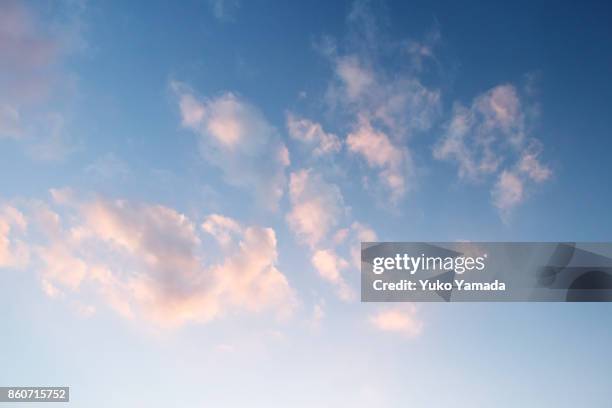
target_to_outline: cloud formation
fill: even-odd
[[[381,131],[375,130],[367,119],[362,117],[358,125],[354,131],[348,134],[346,141],[349,151],[364,158],[369,167],[375,169],[379,169],[378,179],[388,192],[392,202],[395,203],[404,196],[407,190],[406,180],[412,168],[412,165],[409,151],[405,148],[401,148],[394,146],[388,136]]]
[[[339,138],[334,134],[325,132],[320,124],[307,119],[298,117],[291,113],[287,113],[287,126],[289,134],[292,138],[310,146],[315,157],[336,153],[340,151],[342,144]]]
[[[523,182],[515,173],[504,170],[500,175],[492,191],[493,204],[503,213],[508,211],[523,201],[524,195]]]
[[[421,334],[423,329],[423,322],[417,317],[417,307],[411,304],[407,304],[400,307],[395,307],[384,309],[371,315],[368,320],[371,325],[375,328],[382,331],[399,334],[411,338],[415,337]]]
[[[172,82],[171,87],[178,99],[182,126],[194,132],[199,136],[200,150],[206,161],[221,170],[226,181],[233,186],[252,189],[259,201],[270,208],[276,208],[278,201],[283,194],[286,181],[285,169],[290,163],[289,153],[278,132],[264,117],[258,109],[233,93],[225,93],[213,99],[199,98],[187,85],[177,82]]]
[[[377,54],[354,54],[340,55],[334,50],[330,58],[334,66],[335,80],[329,85],[327,97],[329,102],[334,106],[339,106],[382,126],[399,140],[404,140],[413,133],[430,129],[440,112],[440,92],[436,90],[431,90],[424,86],[412,72],[401,72],[387,73],[377,59]]]
[[[0,267],[10,267],[17,268],[21,267],[27,263],[29,258],[29,251],[26,245],[21,241],[20,237],[25,231],[27,227],[27,222],[22,212],[12,206],[6,205],[0,207]]]
[[[499,209],[502,216],[506,217],[512,209],[524,201],[525,195],[524,187],[527,182],[541,183],[552,177],[552,171],[545,165],[540,162],[539,158],[542,148],[538,140],[529,136],[526,114],[517,90],[514,86],[505,84],[498,86],[476,97],[469,108],[457,103],[453,109],[453,114],[446,126],[446,131],[435,146],[433,154],[436,159],[455,162],[458,167],[458,178],[469,181],[482,181],[488,176],[497,174],[497,181],[491,192],[494,205]]]
[[[68,21],[55,21],[43,24],[22,2],[14,0],[0,1],[0,90],[0,138],[10,138],[22,141],[33,158],[44,160],[60,160],[75,149],[66,121],[66,105],[73,83],[61,69],[66,56],[74,50],[75,39],[80,36],[77,28],[81,12],[80,8],[67,3],[58,5],[57,12],[67,17]]]
[[[418,134],[430,130],[438,118],[441,110],[440,91],[425,86],[418,76],[426,53],[428,58],[433,58],[433,40],[426,39],[427,45],[415,41],[391,42],[383,39],[369,2],[355,2],[348,19],[349,37],[342,43],[328,37],[321,42],[319,49],[331,64],[333,75],[326,92],[326,100],[333,113],[353,124],[349,129],[346,141],[349,151],[364,158],[368,168],[376,172],[386,193],[392,196],[392,204],[397,205],[410,189],[415,170],[411,157],[410,140]],[[415,55],[414,63],[390,68],[386,62],[390,58],[405,59],[406,54]],[[372,184],[366,175],[364,182],[366,187]]]
[[[289,194],[291,209],[286,217],[289,226],[299,239],[313,248],[322,242],[346,213],[343,196],[337,186],[326,182],[321,175],[310,169],[304,169],[292,173],[290,177]]]
[[[346,302],[355,299],[355,293],[347,279],[347,273],[360,270],[360,241],[372,241],[376,240],[376,234],[368,227],[358,222],[354,222],[348,227],[338,227],[349,222],[350,216],[349,208],[345,206],[343,197],[338,186],[324,180],[320,174],[311,169],[302,169],[291,174],[289,191],[291,208],[286,216],[287,224],[299,241],[309,248],[311,262],[319,277],[333,285],[339,298]]]
[[[321,278],[335,285],[339,297],[343,300],[347,301],[353,299],[354,293],[350,287],[347,284],[342,275],[342,271],[349,267],[349,263],[337,254],[334,250],[328,249],[319,249],[313,253],[311,261]]]
[[[236,221],[217,214],[207,217],[200,227],[185,215],[165,206],[106,199],[79,200],[68,191],[53,191],[54,204],[39,202],[29,205],[29,235],[27,244],[33,255],[30,266],[39,271],[42,289],[51,297],[66,296],[78,297],[93,293],[122,315],[129,318],[139,316],[162,325],[173,326],[191,322],[205,323],[231,313],[254,313],[268,311],[279,317],[289,316],[295,307],[295,295],[286,277],[277,268],[276,236],[273,229],[255,226],[242,226]],[[208,233],[220,244],[218,252],[201,243]],[[11,237],[0,240],[1,265],[13,267],[2,251]],[[0,238],[7,238],[9,218],[5,215],[0,222]],[[11,209],[10,225],[24,224]]]

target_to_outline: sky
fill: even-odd
[[[601,2],[366,1],[288,2],[217,0],[126,2],[0,0],[0,304],[4,329],[0,341],[0,386],[71,386],[71,407],[424,407],[609,406],[612,326],[608,304],[414,304],[364,303],[359,302],[359,242],[369,241],[611,241],[610,188],[612,31],[610,6]]]

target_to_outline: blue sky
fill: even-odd
[[[187,1],[179,6],[164,2],[9,1],[0,4],[0,299],[6,329],[1,341],[2,385],[71,385],[71,404],[78,407],[333,406],[606,406],[612,397],[606,382],[609,376],[610,306],[590,304],[486,304],[418,305],[360,304],[357,243],[369,240],[426,241],[482,240],[501,241],[609,241],[610,110],[612,54],[609,6],[599,3],[467,2],[284,2],[213,0]]]

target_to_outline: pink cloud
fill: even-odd
[[[0,2],[0,90],[0,138],[13,138],[21,141],[29,154],[35,159],[44,160],[60,160],[76,149],[76,144],[71,134],[67,121],[67,106],[74,88],[74,76],[67,74],[64,63],[79,34],[78,23],[80,12],[77,5],[70,3],[57,4],[56,11],[61,10],[62,17],[68,17],[69,22],[52,20],[44,22],[21,1],[8,0]]]
[[[354,293],[345,281],[342,275],[342,271],[348,268],[349,264],[346,260],[339,256],[335,251],[328,249],[315,250],[311,260],[319,275],[325,280],[331,283],[336,287],[339,297],[344,300],[352,300],[354,297]]]
[[[506,214],[513,208],[522,202],[524,198],[524,190],[523,183],[517,175],[508,171],[504,171],[500,174],[499,178],[492,191],[492,196],[494,204],[501,212],[502,214]]]
[[[275,127],[268,122],[259,109],[233,93],[228,92],[214,98],[199,98],[188,85],[174,81],[169,84],[178,100],[182,126],[198,135],[201,154],[206,161],[221,170],[226,182],[235,186],[250,189],[264,206],[275,209],[284,191],[286,182],[285,169],[290,163],[288,151]]]
[[[291,137],[303,143],[314,146],[313,153],[314,156],[322,156],[328,154],[336,153],[340,151],[342,145],[340,139],[334,134],[325,132],[320,124],[307,119],[297,117],[290,113],[287,116],[287,128]]]
[[[481,181],[492,175],[497,175],[497,180],[491,190],[493,201],[503,218],[507,220],[509,213],[526,199],[525,191],[531,181],[541,183],[549,179],[552,175],[551,169],[540,161],[539,156],[542,150],[542,144],[537,139],[528,137],[527,117],[524,106],[515,87],[508,85],[500,85],[476,97],[469,108],[456,104],[453,110],[453,115],[446,127],[445,133],[435,146],[433,154],[436,159],[457,162],[459,178],[474,181]]]
[[[379,330],[387,332],[400,334],[404,336],[412,338],[421,334],[423,329],[423,322],[418,318],[416,306],[410,304],[405,306],[385,309],[371,315],[368,320],[372,326]]]
[[[22,212],[12,206],[6,205],[0,207],[0,267],[18,268],[22,267],[28,262],[30,254],[28,248],[22,240],[23,233],[25,234],[27,227],[27,222]]]
[[[291,209],[286,218],[289,225],[298,238],[312,247],[320,243],[345,214],[344,200],[340,191],[336,185],[325,182],[321,176],[309,169],[292,173],[290,177],[289,193],[291,204]]]
[[[272,229],[256,226],[242,226],[236,221],[218,214],[207,217],[201,231],[190,218],[169,207],[119,200],[79,200],[73,193],[57,192],[53,195],[59,196],[53,211],[46,203],[39,202],[29,206],[31,210],[28,220],[39,234],[26,237],[28,246],[34,251],[30,266],[39,272],[43,290],[51,297],[98,299],[128,319],[139,316],[164,326],[174,326],[192,322],[205,323],[232,313],[258,313],[269,312],[278,317],[287,317],[292,313],[296,304],[295,294],[284,274],[277,267],[277,246],[276,235]],[[223,244],[219,252],[202,245],[203,233],[211,233]],[[6,229],[1,218],[0,223],[0,239]]]
[[[407,151],[394,145],[385,133],[378,131],[373,128],[368,120],[362,117],[357,128],[347,136],[346,143],[350,152],[360,155],[364,158],[369,167],[379,169],[379,178],[381,182],[387,189],[393,201],[397,202],[400,198],[404,196],[407,190],[406,180],[407,170],[411,163]]]

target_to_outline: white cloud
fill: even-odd
[[[434,149],[434,157],[441,160],[449,160],[456,161],[459,166],[459,177],[474,180],[484,175],[496,172],[503,163],[507,155],[521,146],[525,138],[525,116],[515,88],[510,85],[500,85],[478,96],[473,102],[469,109],[459,104],[454,105],[453,115],[447,126],[446,132]]]
[[[219,214],[214,214],[207,216],[202,225],[202,229],[212,236],[223,246],[227,246],[232,242],[236,235],[241,233],[242,229],[239,223],[232,219]]]
[[[129,318],[139,316],[162,325],[173,326],[191,322],[205,323],[231,313],[256,313],[268,311],[279,317],[290,316],[296,303],[295,295],[286,277],[277,268],[276,235],[272,229],[255,226],[244,227],[232,219],[216,214],[206,218],[202,231],[186,216],[169,207],[118,200],[79,200],[64,192],[55,203],[57,210],[52,210],[48,204],[40,202],[30,206],[29,221],[40,234],[29,236],[27,243],[33,255],[30,266],[40,272],[41,286],[49,296],[92,299],[96,296],[123,316]],[[214,234],[224,243],[219,252],[202,245],[202,235],[206,231]],[[218,235],[222,228],[232,229],[232,235]],[[0,222],[0,238],[6,230],[3,217]],[[4,241],[0,240],[0,250]],[[214,228],[205,227],[214,224]]]
[[[400,307],[387,308],[369,316],[369,323],[375,328],[382,331],[400,334],[404,336],[412,338],[421,334],[423,329],[423,322],[417,317],[417,307],[411,304],[407,304]]]
[[[540,162],[539,157],[542,149],[540,143],[533,141],[522,153],[517,166],[519,172],[527,175],[532,180],[539,183],[546,181],[552,176],[552,172],[549,167]]]
[[[355,295],[352,290],[345,281],[341,272],[349,267],[349,263],[334,251],[330,249],[319,249],[313,253],[311,261],[321,278],[331,283],[336,287],[338,295],[341,299],[347,301],[353,299]]]
[[[525,187],[530,180],[540,183],[549,179],[552,175],[550,168],[540,162],[539,158],[542,148],[541,142],[528,136],[528,127],[524,104],[520,99],[517,89],[510,85],[500,85],[476,97],[469,108],[455,103],[452,117],[446,127],[445,133],[434,148],[433,154],[436,159],[456,162],[458,166],[458,174],[461,179],[472,181],[481,181],[492,175],[497,175],[497,180],[491,192],[494,205],[498,208],[503,218],[507,219],[511,210],[526,199]]]
[[[524,200],[524,190],[523,183],[517,175],[508,171],[503,171],[500,175],[492,191],[493,204],[498,208],[503,215],[507,215],[509,211],[519,204]]]
[[[51,243],[47,246],[38,247],[35,252],[42,264],[41,272],[42,276],[43,286],[62,287],[72,290],[78,290],[87,273],[87,264],[77,256],[74,255],[71,249],[66,243],[59,241],[55,243]]]
[[[287,126],[290,136],[295,139],[313,147],[313,156],[321,156],[339,152],[342,146],[340,139],[334,134],[325,132],[320,124],[304,118],[297,117],[291,113],[287,113]]]
[[[473,123],[473,119],[471,111],[460,105],[455,105],[453,109],[453,115],[447,126],[446,132],[441,140],[436,145],[433,152],[434,157],[439,160],[453,160],[457,162],[458,166],[459,177],[463,179],[475,179],[484,174],[489,174],[495,172],[499,165],[499,159],[494,153],[489,145],[475,141],[473,146],[466,141],[471,137],[477,138],[471,135]]]
[[[327,183],[321,176],[312,170],[308,169],[295,172],[291,174],[290,179],[289,193],[291,204],[291,209],[286,218],[291,230],[304,242],[312,248],[319,244],[326,237],[333,227],[337,225],[346,212],[342,195],[337,185]]]
[[[405,42],[389,42],[381,35],[370,4],[366,2],[356,2],[348,18],[349,28],[349,38],[340,44],[328,38],[319,48],[331,63],[334,76],[330,82],[326,94],[326,100],[334,113],[355,123],[347,137],[347,145],[350,151],[364,156],[370,168],[378,172],[379,181],[392,196],[391,204],[396,206],[410,188],[411,179],[416,173],[409,142],[416,134],[430,130],[439,116],[441,110],[440,91],[425,86],[418,76],[417,66],[389,67],[388,58],[406,59],[406,52],[419,54],[419,66],[425,54],[431,54],[433,45],[429,39],[417,47],[417,42],[408,42],[412,45],[407,48]],[[370,186],[368,174],[363,177],[365,187]],[[375,143],[371,149],[367,143]],[[372,191],[376,196],[380,191]]]
[[[355,297],[355,293],[349,282],[356,274],[350,275],[346,273],[358,271],[360,266],[360,240],[371,241],[376,240],[376,234],[368,227],[355,221],[348,227],[336,229],[337,226],[347,221],[349,217],[349,209],[344,206],[344,201],[338,186],[328,183],[317,173],[310,169],[293,172],[290,179],[290,194],[291,208],[286,218],[289,227],[299,240],[308,246],[310,251],[310,260],[319,277],[333,285],[340,299],[344,301],[352,301]],[[340,250],[347,255],[340,255]]]
[[[26,231],[27,227],[27,222],[23,213],[14,207],[8,205],[0,206],[0,267],[18,268],[22,267],[28,262],[29,256],[29,250],[26,245],[22,242],[21,237]]]
[[[172,81],[171,87],[178,98],[182,126],[199,135],[201,153],[209,163],[221,169],[227,182],[235,186],[253,189],[258,199],[268,207],[275,208],[282,194],[286,182],[285,169],[289,164],[289,154],[276,129],[268,122],[257,108],[232,93],[226,93],[211,99],[199,99],[187,85]]]
[[[377,65],[376,57],[372,55],[362,55],[351,54],[343,56],[332,56],[331,59],[335,69],[336,79],[330,85],[327,96],[332,106],[340,106],[356,115],[364,117],[373,122],[379,123],[396,139],[401,140],[417,131],[424,131],[430,129],[440,112],[440,92],[436,90],[431,90],[426,87],[411,73],[396,72],[389,74]]]
[[[350,55],[343,57],[339,57],[336,62],[336,74],[341,81],[345,88],[343,90],[345,95],[350,102],[357,102],[371,86],[375,84],[374,73],[370,70],[362,66],[355,55]]]
[[[381,183],[386,189],[390,197],[392,202],[396,202],[404,196],[408,188],[406,181],[411,165],[411,161],[408,150],[394,146],[387,135],[380,131],[375,130],[367,119],[362,117],[357,128],[347,136],[346,143],[350,152],[360,155],[365,159],[369,167],[380,170],[378,176]]]

